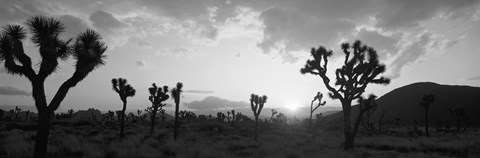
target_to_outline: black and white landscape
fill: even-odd
[[[0,5],[0,158],[86,157],[130,158],[135,157],[216,157],[288,157],[480,157],[480,74],[478,61],[480,53],[477,47],[480,37],[480,1],[474,0],[284,0],[92,0],[73,1],[52,0],[1,0]]]

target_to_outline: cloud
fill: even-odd
[[[206,90],[186,90],[183,92],[187,93],[191,93],[202,94],[210,94],[214,93],[214,91]]]
[[[464,16],[473,16],[474,13],[478,4],[478,0],[462,0],[460,1],[442,0],[433,1],[429,0],[404,0],[400,1],[396,0],[387,0],[381,2],[383,5],[375,16],[378,22],[376,26],[392,30],[406,28],[418,27],[422,21],[428,20],[434,18],[439,15],[448,18],[458,18]]]
[[[99,10],[91,14],[89,18],[92,22],[94,27],[102,29],[107,31],[112,29],[116,29],[120,28],[125,27],[125,24],[121,22],[110,13],[103,11]]]
[[[209,96],[204,99],[200,101],[193,101],[191,102],[186,104],[187,107],[192,109],[201,110],[214,110],[225,109],[240,108],[244,108],[249,106],[249,104],[248,103],[243,101],[239,102],[231,101],[217,97],[213,96]]]
[[[155,70],[156,67],[152,64],[148,62],[143,60],[138,60],[140,61],[136,61],[135,64],[140,70],[150,71]]]
[[[398,35],[392,37],[385,35],[381,34],[378,30],[368,30],[364,28],[362,28],[357,34],[356,39],[360,40],[365,44],[374,48],[380,55],[385,54],[396,54],[399,50],[396,46],[396,45],[399,41],[402,38]]]
[[[197,56],[201,55],[201,52],[199,48],[173,48],[175,49],[168,48],[164,48],[159,50],[154,54],[165,56],[169,56],[184,57],[190,57]]]
[[[65,31],[62,35],[63,39],[68,39],[72,38],[73,39],[77,37],[79,33],[86,31],[89,27],[90,28],[92,27],[89,25],[87,20],[71,15],[63,15],[58,18],[65,26]]]
[[[472,77],[470,77],[463,80],[465,81],[476,81],[480,80],[480,76],[474,76]]]
[[[7,86],[0,86],[0,95],[6,95],[15,96],[15,95],[22,96],[30,96],[31,94],[31,93],[24,91],[18,89],[13,87]]]

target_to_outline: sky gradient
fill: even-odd
[[[385,75],[393,79],[390,85],[370,85],[364,95],[373,93],[379,96],[401,86],[416,82],[430,81],[444,84],[480,86],[480,74],[479,67],[480,51],[478,47],[480,39],[480,6],[478,0],[401,0],[210,0],[112,0],[98,1],[90,0],[74,1],[52,0],[0,0],[0,26],[11,24],[24,24],[27,18],[36,15],[55,17],[62,21],[66,27],[63,39],[73,38],[88,27],[99,32],[108,46],[106,64],[94,71],[69,92],[59,110],[97,108],[103,110],[119,110],[121,102],[117,94],[112,90],[111,78],[124,77],[137,91],[136,97],[129,98],[128,109],[144,109],[151,104],[148,100],[148,88],[153,82],[160,86],[166,85],[172,88],[178,82],[183,82],[185,91],[182,100],[182,108],[193,110],[205,110],[248,106],[247,102],[251,93],[268,96],[267,107],[308,106],[317,91],[328,93],[319,76],[299,74],[308,57],[310,48],[322,45],[335,51],[329,67],[331,72],[340,65],[345,56],[339,51],[341,42],[352,42],[357,39],[377,50],[381,61],[388,66]],[[13,76],[6,73],[1,62],[0,71],[0,105],[34,105],[29,81],[25,77]],[[45,81],[47,100],[51,99],[58,88],[74,71],[73,58],[59,64],[60,69]],[[34,61],[39,61],[38,51],[29,40],[24,40],[25,51]],[[327,106],[340,106],[339,101],[326,98]]]

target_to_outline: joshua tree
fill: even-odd
[[[34,157],[46,157],[50,124],[51,118],[55,110],[57,110],[69,90],[82,80],[97,67],[104,64],[105,52],[107,48],[104,43],[100,42],[101,36],[91,29],[79,34],[73,43],[71,39],[66,41],[60,39],[60,35],[65,31],[64,25],[56,19],[39,16],[34,16],[27,20],[26,25],[31,33],[31,40],[34,45],[39,48],[40,60],[39,64],[32,64],[31,58],[24,52],[23,41],[26,37],[26,29],[19,25],[8,25],[0,32],[0,62],[5,61],[5,68],[9,74],[24,76],[31,82],[32,88],[32,93],[38,113],[38,126],[35,140]],[[58,59],[66,60],[72,55],[75,60],[75,71],[72,76],[63,83],[58,90],[49,104],[45,96],[44,85],[45,79],[54,72],[59,66]],[[39,68],[37,72],[34,67]]]
[[[175,85],[177,86],[171,90],[171,94],[174,99],[176,105],[175,106],[175,120],[174,135],[174,139],[176,142],[179,133],[178,129],[179,127],[179,123],[178,121],[180,99],[182,91],[183,85],[181,82],[179,82]]]
[[[424,108],[425,116],[425,128],[426,136],[430,136],[429,133],[429,129],[428,131],[429,126],[428,121],[428,114],[430,107],[430,106],[434,101],[435,99],[434,95],[430,94],[431,95],[425,95],[424,94],[423,99],[420,103],[420,105]]]
[[[268,122],[271,123],[272,123],[273,117],[277,114],[279,113],[274,109],[271,109],[272,114],[271,117]]]
[[[366,120],[365,118],[366,122],[365,124],[364,122],[364,126],[365,128],[368,132],[373,131],[373,123],[370,123],[370,119],[373,114],[376,110],[377,108],[377,104],[374,102],[372,102],[372,104],[370,108],[366,109]]]
[[[232,118],[231,122],[232,120],[232,124],[235,124],[236,119],[235,110],[231,110]]]
[[[70,109],[67,111],[69,116],[70,120],[72,119],[74,114],[74,110],[72,109]]]
[[[463,108],[458,108],[452,109],[454,108],[450,108],[448,109],[450,113],[454,118],[456,122],[457,128],[457,133],[461,132],[460,131],[460,126],[461,122],[468,120],[468,116]]]
[[[258,139],[258,118],[267,100],[267,96],[265,95],[261,96],[261,97],[255,94],[251,94],[250,102],[251,104],[251,108],[254,114],[255,120],[255,124],[254,122],[255,128],[255,132],[254,139],[257,143]]]
[[[227,120],[227,123],[230,123],[230,111],[227,111],[227,118],[226,116]]]
[[[116,114],[120,116],[120,137],[123,138],[124,136],[124,130],[125,114],[127,103],[127,97],[132,97],[134,96],[136,91],[135,90],[131,85],[127,84],[127,80],[122,78],[115,79],[115,78],[110,82],[112,82],[112,86],[114,91],[118,93],[120,98],[123,103],[123,107],[120,113],[118,113]]]
[[[354,138],[358,130],[360,122],[362,121],[363,114],[366,112],[367,112],[373,108],[376,108],[377,104],[375,102],[376,96],[372,94],[367,98],[360,97],[358,100],[359,112],[356,119],[353,131],[353,136]]]
[[[163,90],[161,87],[157,87],[155,83],[154,83],[151,85],[153,86],[148,89],[150,94],[149,98],[148,98],[152,104],[152,106],[146,109],[150,113],[151,119],[151,127],[150,131],[152,134],[154,130],[154,126],[156,118],[157,111],[160,109],[158,108],[163,109],[161,108],[167,104],[163,103],[165,101],[168,99],[169,99],[168,91],[168,86],[163,86]]]
[[[312,117],[313,113],[318,107],[323,106],[326,104],[326,101],[323,101],[322,103],[323,94],[321,92],[317,92],[317,94],[313,99],[311,102],[310,116],[309,123],[309,128],[311,128],[312,121]],[[313,109],[313,105],[316,100],[318,100],[318,103],[316,107],[314,108]]]
[[[0,109],[0,121],[3,121],[3,117],[5,112],[3,109]]]
[[[220,112],[217,113],[217,118],[219,122],[224,122],[224,121],[226,117],[226,115],[224,113]]]
[[[336,79],[334,86],[331,86],[330,79],[327,75],[328,59],[334,53],[321,46],[318,49],[312,48],[310,53],[313,58],[307,61],[305,67],[300,70],[303,75],[307,73],[320,76],[326,88],[330,91],[329,96],[333,99],[339,99],[342,104],[344,119],[344,133],[345,139],[344,150],[354,150],[354,141],[355,137],[351,128],[351,109],[352,101],[359,98],[363,93],[369,84],[389,84],[390,79],[383,77],[376,77],[385,72],[386,68],[384,64],[380,64],[377,53],[373,48],[362,44],[361,41],[356,40],[352,46],[348,43],[343,43],[341,47],[345,56],[344,65],[335,71]]]

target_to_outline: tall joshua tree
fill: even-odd
[[[322,103],[323,94],[321,92],[317,92],[317,94],[313,99],[311,102],[310,116],[309,123],[309,128],[311,128],[312,121],[312,117],[313,113],[318,107],[323,106],[326,104],[326,101],[323,101]],[[316,107],[314,108],[313,109],[313,105],[316,100],[318,100],[318,103]]]
[[[136,91],[135,90],[131,85],[127,84],[127,80],[122,78],[115,79],[115,78],[110,82],[112,82],[112,86],[114,91],[118,93],[121,100],[123,104],[122,110],[118,113],[117,112],[117,116],[119,113],[120,123],[120,137],[123,138],[124,136],[124,130],[125,114],[127,103],[127,97],[132,97],[134,96]]]
[[[254,126],[255,126],[254,139],[257,143],[258,139],[258,118],[267,100],[267,96],[265,95],[261,96],[261,97],[255,94],[251,94],[251,96],[250,101],[252,110],[254,114],[255,120]]]
[[[428,121],[428,114],[430,107],[430,106],[434,101],[435,99],[433,94],[428,94],[430,95],[424,95],[422,101],[421,100],[420,105],[424,108],[425,116],[425,131],[427,136],[431,136],[429,134],[429,129],[428,131],[429,126]]]
[[[174,99],[176,105],[175,106],[175,120],[174,135],[174,139],[176,142],[179,132],[178,130],[179,126],[178,118],[179,112],[179,107],[180,101],[183,85],[181,82],[178,82],[176,86],[176,87],[171,90],[171,94]]]
[[[148,108],[147,109],[151,116],[151,127],[150,131],[152,134],[154,130],[154,126],[156,118],[157,111],[167,104],[163,103],[165,101],[168,99],[169,99],[168,91],[168,86],[163,86],[163,90],[161,87],[157,87],[155,83],[154,83],[151,85],[153,86],[148,89],[150,94],[149,99],[152,104],[152,106]]]
[[[333,54],[332,50],[328,50],[321,45],[318,49],[312,48],[310,53],[313,58],[308,60],[305,66],[301,69],[301,73],[304,74],[308,73],[313,75],[317,75],[322,79],[325,86],[330,91],[329,96],[333,99],[339,99],[342,105],[344,120],[344,135],[345,139],[344,150],[354,150],[354,135],[351,126],[351,111],[352,101],[359,98],[363,93],[369,84],[389,84],[390,79],[383,77],[376,77],[385,72],[386,68],[385,65],[380,63],[378,57],[377,52],[371,47],[362,44],[361,41],[357,40],[351,45],[348,43],[343,43],[341,47],[345,55],[345,59],[341,68],[335,69],[336,83],[332,86],[330,82],[330,78],[327,76],[328,60]]]
[[[35,71],[30,57],[24,52],[23,43],[26,37],[26,29],[19,25],[8,25],[0,32],[0,62],[5,61],[5,68],[9,74],[24,76],[31,82],[32,88],[32,93],[38,113],[38,126],[35,139],[34,157],[46,157],[50,123],[53,114],[58,108],[70,89],[75,86],[97,67],[104,64],[105,52],[107,48],[104,43],[100,41],[101,39],[100,35],[91,29],[79,34],[72,43],[72,39],[65,41],[59,38],[61,34],[65,31],[64,25],[57,19],[40,16],[35,16],[28,19],[26,23],[28,30],[32,33],[31,40],[34,45],[39,48],[40,62],[34,66],[40,69]],[[66,60],[72,55],[76,61],[74,74],[64,82],[57,91],[52,100],[48,103],[45,95],[44,86],[45,79],[58,69],[58,59]]]
[[[468,116],[464,109],[462,108],[448,108],[448,109],[450,113],[454,118],[456,122],[457,128],[457,133],[461,132],[460,131],[460,126],[461,122],[466,121],[468,120]]]

